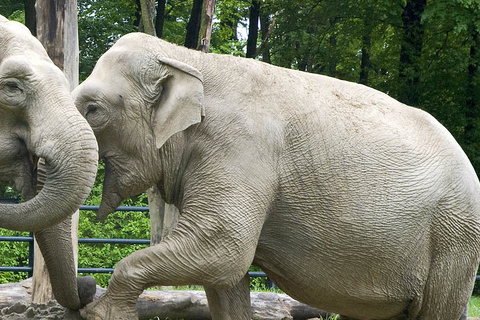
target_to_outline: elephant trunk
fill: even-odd
[[[37,156],[45,159],[46,180],[43,188],[37,196],[23,203],[17,204],[0,204],[0,226],[9,229],[23,231],[39,231],[61,222],[73,214],[83,203],[89,194],[95,180],[98,158],[98,147],[93,133],[87,122],[70,102],[60,108],[50,107],[51,113],[39,120],[38,124],[33,128],[47,128],[48,132],[36,132],[32,129],[30,140],[24,139],[29,151]]]
[[[77,278],[72,244],[71,231],[71,219],[66,219],[57,225],[35,233],[35,237],[42,253],[49,273],[52,287],[52,291],[58,303],[65,307],[72,309],[78,309],[84,306],[93,300],[96,289],[96,281],[91,277],[85,277]]]

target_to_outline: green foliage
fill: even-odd
[[[10,20],[11,20],[19,22],[23,24],[25,24],[25,11],[21,10],[16,10],[7,18]]]
[[[11,266],[28,267],[28,242],[0,242],[0,266]],[[28,277],[28,274],[25,272],[13,273],[15,272],[0,272],[0,284],[14,282],[18,282]],[[29,232],[21,232],[8,230],[4,229],[0,229],[0,236],[29,236]]]
[[[102,222],[97,222],[95,213],[90,211],[82,212],[79,224],[79,238],[90,238],[149,239],[149,216],[142,213],[130,212],[117,212],[111,215]],[[133,252],[141,249],[147,247],[147,245],[100,244],[79,244],[79,268],[113,268],[120,260]],[[95,278],[100,286],[107,287],[111,274],[90,274]]]
[[[12,19],[11,15],[16,16],[13,14],[17,11],[20,11],[24,10],[24,1],[12,0],[0,0],[0,14],[10,19],[15,20],[17,19]]]
[[[480,297],[476,296],[478,297],[473,296],[469,301],[468,308],[468,317],[479,317],[480,315]]]
[[[135,0],[104,0],[100,1],[94,0],[78,0],[78,7],[79,44],[80,54],[80,80],[82,81],[91,73],[96,62],[100,57],[118,38],[127,33],[136,31],[135,23],[136,19],[137,5]]]
[[[172,1],[167,1],[165,9],[165,16],[163,33],[162,38],[168,41],[179,45],[183,45],[185,41],[186,31],[186,27],[190,16],[193,0],[176,0]]]

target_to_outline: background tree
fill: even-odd
[[[415,106],[419,106],[420,84],[420,67],[423,42],[424,29],[422,21],[422,17],[426,6],[427,0],[407,0],[402,13],[403,31],[403,36],[401,45],[399,71],[400,92],[398,96],[401,101],[407,104]]]

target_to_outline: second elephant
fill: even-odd
[[[315,307],[358,319],[390,319],[459,320],[471,294],[480,256],[480,186],[474,170],[464,153],[449,132],[427,113],[404,105],[384,94],[364,86],[326,77],[279,68],[253,60],[191,51],[143,34],[130,34],[120,39],[98,62],[90,77],[74,91],[75,103],[94,130],[106,168],[103,195],[99,216],[103,217],[114,210],[123,199],[157,185],[165,201],[178,207],[181,215],[175,230],[158,245],[135,252],[118,264],[105,295],[85,308],[81,313],[88,319],[136,319],[136,299],[144,288],[154,285],[200,284],[205,287],[213,320],[250,319],[249,292],[247,272],[251,263],[259,265],[279,287],[294,298]]]

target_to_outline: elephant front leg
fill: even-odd
[[[138,281],[133,275],[129,275],[129,272],[133,272],[136,268],[132,264],[132,256],[139,253],[136,252],[131,255],[121,260],[116,267],[112,276],[106,293],[102,295],[99,299],[92,302],[80,311],[81,316],[87,320],[129,320],[138,319],[137,303],[137,299],[143,290],[145,285],[142,281]]]
[[[228,289],[218,289],[206,286],[204,287],[206,294],[211,315],[213,320],[250,320],[252,315],[251,311],[250,294],[249,286],[250,282],[250,278],[248,272],[238,284]]]
[[[249,246],[236,239],[218,238],[217,241],[207,240],[197,234],[189,234],[179,225],[171,235],[157,245],[137,251],[120,261],[115,269],[106,292],[99,300],[88,305],[81,311],[81,315],[88,320],[130,320],[139,318],[136,306],[137,299],[144,289],[156,285],[179,285],[196,284],[205,286],[209,292],[209,300],[213,299],[220,303],[220,313],[223,307],[248,308],[241,312],[242,316],[231,317],[230,319],[245,320],[250,310],[247,279],[243,279],[253,258],[255,246]],[[223,252],[225,243],[229,243],[229,252]],[[232,303],[239,298],[246,301],[239,304]],[[212,319],[229,319],[221,316]],[[231,295],[226,299],[224,294]],[[241,241],[248,237],[241,237]]]

